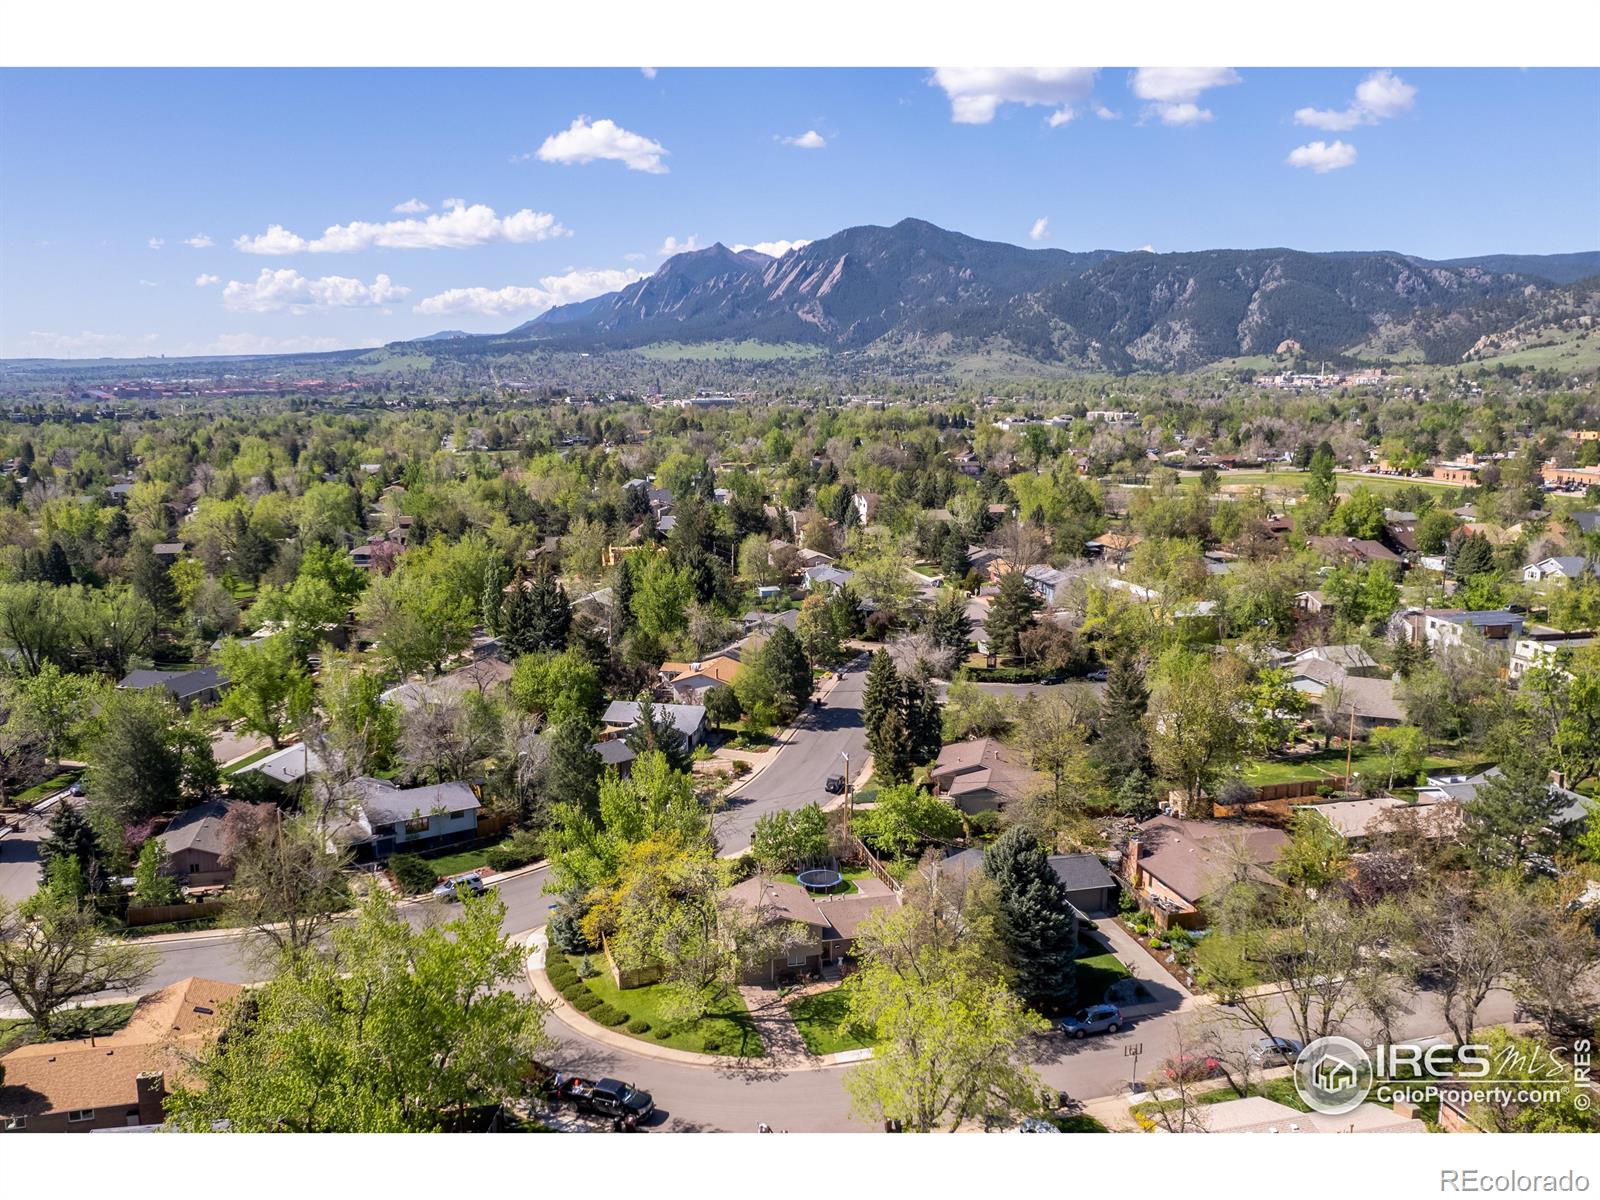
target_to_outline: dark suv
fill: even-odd
[[[652,1114],[655,1108],[652,1096],[631,1084],[608,1078],[590,1081],[578,1077],[566,1082],[562,1090],[571,1098],[578,1110],[625,1121],[642,1122]]]
[[[828,793],[841,794],[845,791],[845,777],[841,774],[835,774],[827,777],[825,784],[825,789]]]

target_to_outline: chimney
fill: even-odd
[[[1123,854],[1122,865],[1122,873],[1131,885],[1137,886],[1138,876],[1138,862],[1141,850],[1141,838],[1133,837],[1127,841]]]
[[[141,1074],[136,1077],[137,1099],[140,1125],[160,1125],[164,1120],[164,1102],[167,1092],[163,1073],[159,1071]]]

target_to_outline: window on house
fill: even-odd
[[[407,820],[404,824],[405,832],[410,833],[422,833],[428,830],[430,823],[430,817],[420,817]]]
[[[6,1119],[5,1128],[8,1131],[18,1131],[25,1130],[27,1125],[27,1119],[24,1117],[14,1117]]]
[[[188,873],[193,874],[198,873],[199,869],[199,864],[195,862],[191,862],[188,866]]]
[[[448,813],[449,820],[458,821],[465,818],[468,814],[468,810],[464,810],[457,812],[452,812]]]
[[[804,950],[790,952],[788,956],[788,965],[791,967],[801,967],[807,964],[808,956]]]
[[[85,1122],[94,1119],[95,1115],[95,1110],[91,1108],[87,1109],[73,1110],[68,1112],[67,1119],[69,1123]]]

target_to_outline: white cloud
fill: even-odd
[[[141,278],[138,282],[141,287],[151,288],[155,288],[159,286],[159,282]]]
[[[766,241],[752,244],[736,244],[731,248],[737,253],[748,249],[774,257],[781,257],[789,252],[803,247],[810,244],[810,239]]]
[[[590,122],[589,118],[579,115],[568,129],[547,137],[535,155],[541,161],[571,165],[588,163],[597,160],[613,160],[623,162],[629,169],[651,173],[666,173],[668,169],[661,159],[670,153],[658,142],[622,128],[607,118]]]
[[[690,234],[688,238],[681,242],[674,236],[670,235],[666,237],[662,245],[657,252],[658,256],[666,257],[681,253],[697,250],[699,247],[697,234]]]
[[[1058,109],[1082,103],[1089,98],[1097,72],[1091,68],[1042,69],[1038,68],[947,68],[938,68],[928,82],[943,89],[950,101],[952,118],[955,123],[984,124],[992,122],[1001,103],[1016,103],[1028,106],[1047,106]]]
[[[162,249],[166,241],[162,238],[153,236],[147,239],[147,246],[152,250],[158,250]]]
[[[1129,87],[1135,96],[1148,102],[1145,112],[1147,117],[1153,116],[1170,125],[1188,125],[1207,122],[1213,119],[1213,113],[1199,105],[1198,100],[1205,91],[1219,87],[1235,85],[1243,80],[1233,68],[1139,68],[1133,74]]]
[[[1378,70],[1359,83],[1352,103],[1342,110],[1319,109],[1311,107],[1299,108],[1294,114],[1295,123],[1332,132],[1342,132],[1390,118],[1410,110],[1414,106],[1417,87],[1408,84],[1388,70]]]
[[[1136,248],[1136,252],[1156,253],[1155,247],[1150,244],[1145,244]]]
[[[308,278],[291,268],[278,269],[262,268],[254,282],[230,281],[223,290],[223,304],[229,310],[261,313],[287,310],[297,316],[312,311],[337,308],[382,306],[410,294],[410,289],[393,283],[387,274],[379,274],[370,285],[358,279],[336,276]]]
[[[651,80],[655,79],[658,72],[656,67],[641,67],[640,70],[642,74],[646,79]]]
[[[577,302],[620,289],[644,277],[646,273],[631,269],[572,270],[563,275],[542,277],[537,287],[512,285],[496,289],[477,287],[451,289],[424,299],[414,306],[413,312],[430,315],[470,313],[486,316],[501,316],[518,313],[534,315],[560,305]]]
[[[1059,109],[1052,113],[1047,120],[1048,127],[1057,128],[1072,121],[1077,114],[1075,110],[1069,106]]]
[[[1336,140],[1331,143],[1317,140],[1293,149],[1285,160],[1288,165],[1301,168],[1309,168],[1316,173],[1321,174],[1353,165],[1357,158],[1356,148],[1340,140]]]
[[[398,213],[412,215],[424,213],[430,211],[430,205],[416,197],[412,197],[398,204],[394,205],[392,211]]]
[[[811,129],[799,135],[790,137],[782,137],[781,141],[785,144],[804,149],[821,149],[826,147],[827,143],[824,137],[815,130]]]
[[[1113,110],[1103,104],[1096,103],[1093,108],[1094,113],[1097,118],[1101,120],[1115,120],[1120,119],[1120,113]]]
[[[202,249],[212,247],[214,242],[210,235],[202,233],[198,233],[186,239],[185,238],[183,244],[195,249]]]
[[[467,205],[459,199],[447,202],[447,211],[381,223],[360,221],[328,227],[319,238],[307,239],[274,223],[263,235],[236,237],[234,247],[245,253],[276,256],[297,253],[348,253],[376,248],[399,249],[461,248],[498,242],[527,243],[570,234],[551,214],[525,209],[500,217],[486,204]]]
[[[1031,241],[1041,241],[1047,238],[1049,221],[1047,217],[1040,217],[1032,224],[1029,235]]]
[[[212,286],[220,282],[219,275],[202,273],[195,278],[194,285],[197,287],[205,287]]]
[[[51,357],[78,358],[142,356],[152,353],[159,340],[157,334],[132,335],[86,331],[73,334],[30,330],[13,352],[18,357]]]
[[[453,210],[453,209],[466,206],[467,203],[464,199],[453,197],[442,200],[440,207],[445,210]]]

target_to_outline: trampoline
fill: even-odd
[[[828,891],[841,885],[845,881],[841,872],[831,869],[813,869],[797,873],[796,881],[809,891]]]

